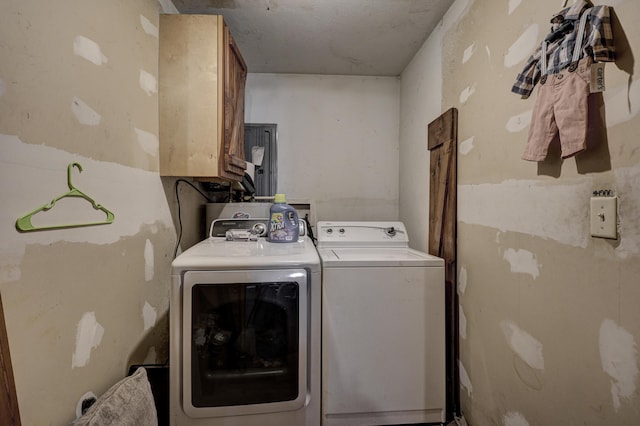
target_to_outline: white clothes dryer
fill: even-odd
[[[443,259],[409,248],[406,229],[401,222],[321,222],[317,224],[318,251],[321,257],[323,280],[322,318],[322,417],[323,425],[334,426],[382,425],[424,423],[443,423],[446,419],[445,372],[445,287]]]
[[[318,254],[311,240],[303,235],[294,243],[271,243],[264,239],[267,219],[220,219],[212,224],[210,237],[185,251],[173,261],[170,300],[170,425],[178,426],[318,426],[320,422],[321,269]]]

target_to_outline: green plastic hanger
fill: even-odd
[[[73,167],[77,168],[79,172],[82,172],[82,167],[78,162],[70,163],[67,170],[67,178],[70,191],[55,198],[49,203],[44,205],[21,217],[16,222],[16,227],[19,231],[24,232],[43,230],[67,228],[90,226],[113,223],[115,217],[113,213],[101,205],[96,203],[93,199],[73,186],[71,179],[71,174]],[[106,213],[106,217],[105,221],[93,222],[77,224],[51,225],[36,227],[31,223],[31,218],[37,213],[43,211],[47,211],[54,207],[56,202],[67,197],[79,197],[89,201],[94,209],[102,211]]]

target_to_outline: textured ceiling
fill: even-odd
[[[437,24],[454,0],[172,0],[179,13],[198,14],[223,14],[248,66],[250,73],[284,73],[394,76],[400,74]]]

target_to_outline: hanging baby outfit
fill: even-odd
[[[549,146],[555,137],[559,134],[563,158],[570,157],[586,149],[586,141],[588,109],[588,96],[590,92],[591,64],[595,61],[614,61],[613,37],[610,20],[610,11],[608,6],[595,6],[590,9],[585,1],[578,1],[573,5],[554,15],[551,21],[554,25],[551,32],[529,59],[512,88],[512,92],[527,96],[531,94],[535,85],[540,82],[530,128],[528,142],[522,159],[532,161],[541,161],[546,158]]]

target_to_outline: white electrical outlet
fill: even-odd
[[[591,198],[590,207],[590,230],[592,236],[597,237],[613,239],[617,239],[617,197],[613,196],[597,196]]]

